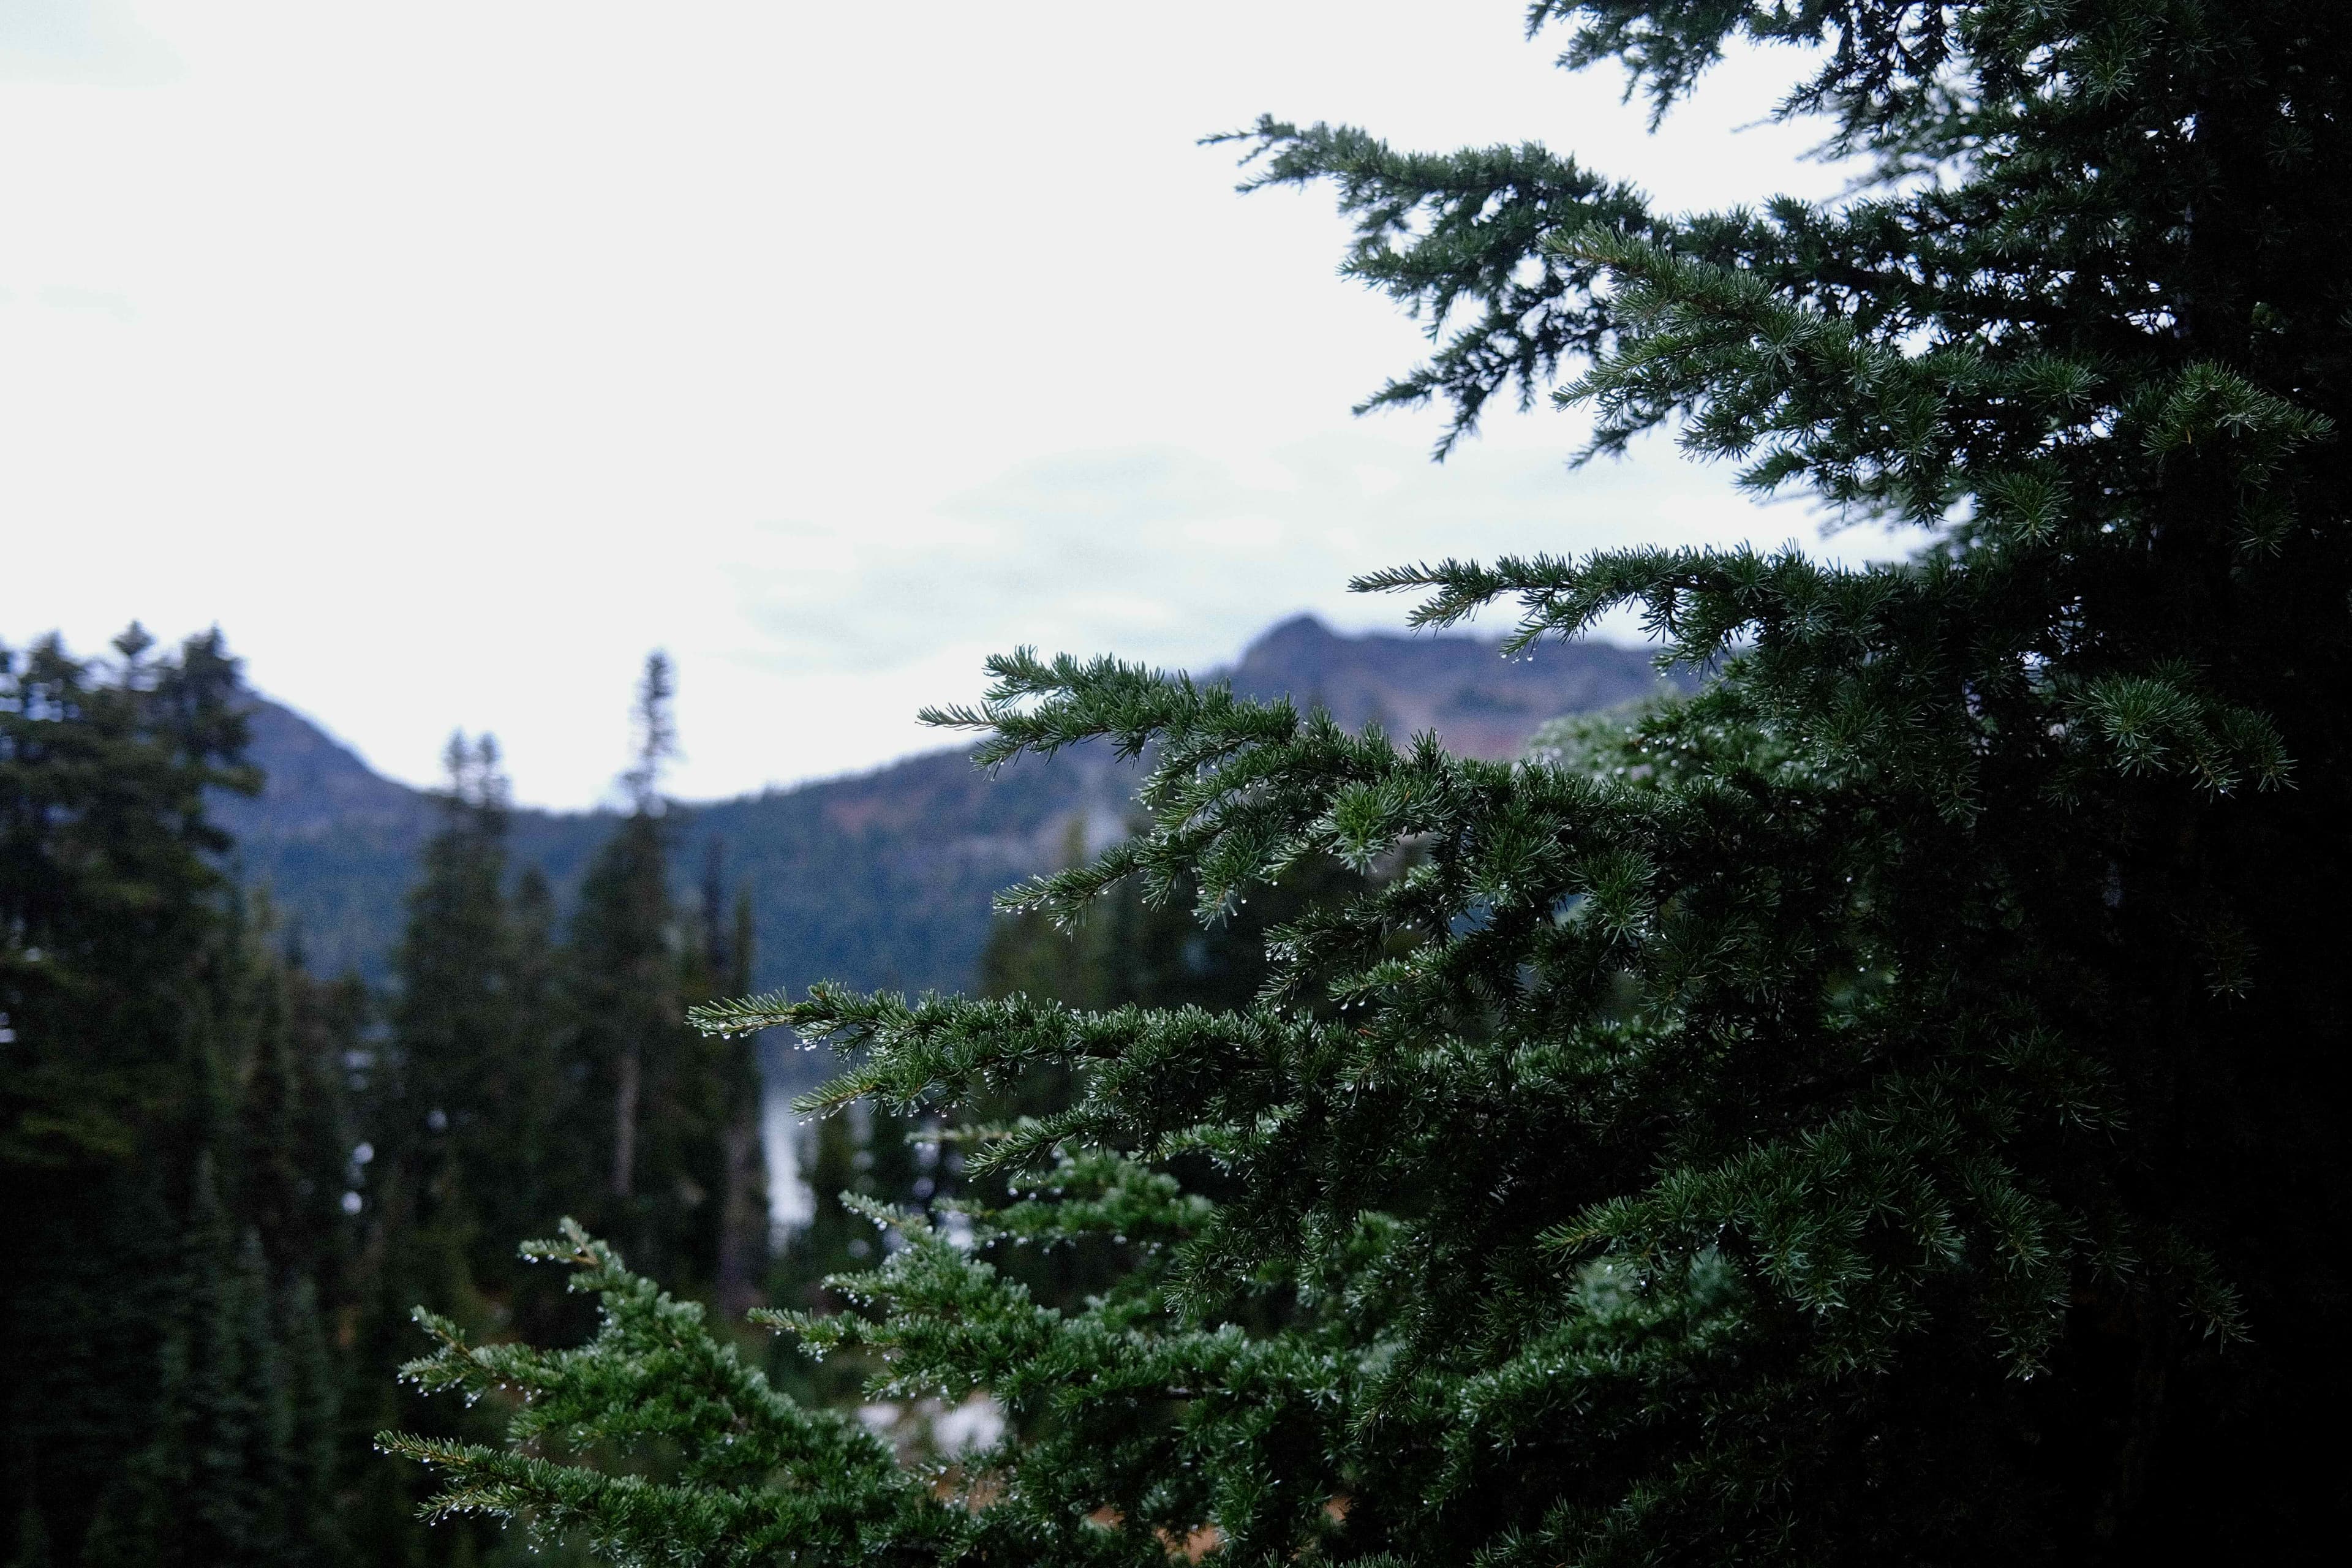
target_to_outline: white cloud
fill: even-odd
[[[1780,89],[1773,63],[1735,60],[1710,98],[1651,141],[1608,77],[1564,78],[1520,37],[1517,4],[1211,0],[1173,11],[1053,0],[1004,8],[436,0],[365,9],[275,0],[92,7],[0,0],[0,62],[48,59],[40,80],[0,74],[0,205],[13,219],[0,268],[0,635],[17,642],[53,625],[90,647],[134,616],[172,635],[219,621],[261,685],[319,714],[394,773],[428,778],[451,725],[499,732],[526,800],[593,799],[625,757],[627,687],[646,647],[666,644],[681,660],[686,792],[710,795],[873,763],[926,743],[914,708],[977,691],[982,654],[1019,642],[1207,665],[1281,615],[1313,607],[1351,625],[1399,624],[1404,605],[1348,599],[1349,573],[1419,554],[1801,533],[1663,451],[1568,479],[1572,419],[1512,415],[1442,469],[1423,462],[1435,416],[1350,422],[1345,409],[1424,348],[1390,303],[1331,277],[1345,235],[1323,193],[1234,195],[1231,151],[1194,143],[1261,111],[1362,121],[1408,146],[1538,137],[1691,206],[1836,187],[1836,172],[1798,163],[1801,132],[1743,132]]]

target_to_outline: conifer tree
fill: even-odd
[[[8,1260],[0,1331],[0,1514],[19,1529],[27,1511],[38,1514],[42,1550],[71,1563],[105,1495],[126,1495],[123,1458],[144,1449],[155,1432],[163,1324],[173,1316],[180,1260],[174,1250],[199,1151],[216,1137],[219,1069],[238,1058],[233,1002],[221,992],[239,939],[215,858],[227,843],[204,818],[206,789],[249,788],[235,663],[216,634],[194,638],[166,655],[135,625],[115,641],[112,659],[76,659],[54,636],[21,652],[0,650],[0,1258]]]
[[[1802,46],[1784,113],[1817,112],[1868,174],[1847,198],[1684,216],[1536,145],[1407,155],[1356,130],[1264,121],[1247,140],[1264,183],[1333,182],[1360,230],[1349,269],[1426,315],[1437,351],[1372,402],[1449,401],[1458,438],[1497,394],[1589,408],[1597,456],[1661,428],[1749,484],[1921,530],[1912,560],[1843,569],[1784,552],[1638,550],[1398,566],[1360,585],[1419,594],[1423,626],[1512,605],[1521,647],[1629,605],[1706,686],[1515,765],[1473,762],[1112,660],[1002,657],[986,703],[934,716],[981,731],[984,764],[1092,742],[1150,756],[1142,832],[1011,900],[1068,920],[1126,883],[1215,920],[1318,855],[1368,875],[1269,934],[1265,984],[1244,1006],[1086,1012],[1045,1000],[866,997],[826,987],[706,1012],[715,1028],[792,1027],[846,1047],[848,1071],[809,1105],[948,1109],[1064,1068],[1074,1102],[988,1138],[974,1161],[1014,1177],[1012,1202],[969,1216],[971,1249],[918,1211],[871,1209],[897,1249],[839,1288],[866,1310],[786,1322],[809,1348],[878,1353],[877,1394],[992,1393],[1012,1416],[1007,1440],[943,1476],[901,1470],[848,1420],[795,1406],[717,1347],[700,1321],[576,1230],[544,1248],[604,1300],[604,1329],[581,1353],[469,1345],[449,1324],[415,1374],[432,1388],[525,1390],[512,1449],[397,1443],[449,1476],[445,1502],[583,1531],[619,1561],[1163,1563],[1172,1555],[1488,1564],[2319,1560],[2352,1501],[2328,1432],[2345,1400],[2347,1001],[2336,939],[2352,703],[2343,425],[2352,318],[2339,249],[2352,200],[2352,12],[2311,1],[1536,0],[1530,24],[1566,28],[1568,66],[1615,63],[1664,115],[1736,41]],[[987,1259],[1009,1241],[1111,1235],[1133,1248],[1125,1277],[1075,1309],[1041,1305]],[[682,1461],[661,1480],[549,1459],[531,1446],[662,1440]]]
[[[514,1022],[507,982],[512,940],[506,899],[506,789],[493,741],[487,735],[471,743],[459,734],[448,743],[442,827],[425,845],[396,964],[398,987],[392,1009],[393,1054],[382,1080],[373,1119],[376,1161],[389,1200],[407,1206],[399,1222],[468,1238],[475,1226],[474,1208],[493,1188],[479,1167],[509,1144],[511,1132],[489,1088]]]
[[[572,966],[583,1026],[603,1037],[587,1053],[608,1075],[610,1096],[609,1195],[622,1206],[638,1196],[637,1167],[642,1143],[647,1053],[673,1034],[677,1000],[666,804],[658,789],[661,770],[676,750],[669,706],[674,688],[667,658],[657,652],[647,658],[637,699],[638,758],[623,781],[630,797],[631,813],[590,868],[574,925]]]
[[[544,1275],[519,1268],[506,1239],[546,1224],[550,1215],[591,1204],[598,1189],[596,1157],[602,1142],[593,1138],[583,1094],[586,1064],[569,1050],[554,895],[541,868],[527,865],[517,877],[509,906],[505,986],[508,1032],[487,1069],[483,1099],[499,1109],[498,1141],[482,1148],[480,1238],[474,1256],[503,1252],[495,1278],[519,1332],[576,1334],[578,1315]]]
[[[274,1036],[265,1036],[260,1047],[289,1089],[247,1148],[247,1167],[269,1171],[277,1192],[260,1191],[248,1198],[248,1212],[272,1268],[276,1333],[286,1380],[287,1421],[285,1491],[289,1523],[279,1559],[292,1568],[329,1568],[352,1560],[353,1547],[343,1516],[347,1484],[359,1479],[364,1447],[346,1418],[346,1388],[355,1374],[377,1383],[381,1370],[356,1368],[337,1340],[337,1320],[355,1325],[363,1303],[359,1275],[361,1217],[346,1205],[347,1178],[356,1137],[347,1077],[371,1009],[366,989],[354,975],[322,982],[303,972],[298,953],[274,968],[282,999]]]
[[[276,1300],[276,1333],[285,1380],[286,1419],[283,1438],[283,1491],[288,1501],[286,1528],[276,1561],[286,1568],[332,1568],[350,1560],[350,1542],[341,1518],[349,1446],[342,1417],[341,1387],[346,1372],[331,1343],[317,1281],[306,1273],[283,1274]]]
[[[715,1048],[685,1024],[686,1006],[716,994],[715,913],[699,921],[673,895],[673,875],[682,816],[660,792],[661,773],[676,751],[674,673],[667,656],[657,651],[647,658],[635,701],[636,757],[621,781],[632,808],[594,856],[583,878],[563,959],[574,1058],[586,1068],[591,1105],[583,1123],[596,1130],[601,1194],[590,1212],[674,1278],[707,1287],[717,1272],[719,1227],[727,1190],[722,1130],[748,1086],[729,1078],[725,1064],[750,1059],[740,1047]]]
[[[319,981],[276,951],[268,898],[235,889],[234,847],[207,819],[208,793],[257,782],[240,761],[247,696],[216,634],[163,655],[134,626],[104,659],[74,659],[55,637],[0,661],[0,1253],[9,1263],[0,1352],[0,1501],[21,1554],[70,1568],[153,1568],[172,1563],[340,1565],[354,1556],[341,1517],[367,1426],[348,1426],[342,1393],[355,1373],[382,1389],[395,1353],[362,1373],[340,1342],[346,1328],[363,1329],[359,1219],[345,1210],[359,1107],[347,1077],[363,1058],[370,1004],[357,980]]]
[[[756,1302],[767,1253],[769,1221],[761,1122],[762,1101],[756,1036],[695,1038],[693,1092],[704,1123],[703,1154],[715,1163],[717,1204],[713,1212],[714,1299],[723,1311],[738,1316]],[[756,934],[750,888],[737,888],[730,899],[724,846],[715,837],[707,841],[698,942],[690,959],[686,991],[698,1005],[747,994],[751,989]]]
[[[135,1461],[135,1494],[145,1560],[163,1564],[265,1563],[278,1560],[287,1544],[291,1419],[278,1344],[270,1322],[268,1274],[257,1235],[247,1228],[241,1237],[223,1194],[215,1159],[210,1151],[199,1156],[172,1315],[165,1332],[156,1436]]]
[[[435,1408],[404,1396],[387,1374],[404,1358],[407,1308],[420,1298],[478,1331],[567,1335],[579,1327],[548,1281],[520,1269],[501,1237],[548,1223],[550,1215],[593,1201],[598,1189],[580,1159],[566,1160],[560,1127],[585,1109],[562,1061],[550,934],[552,904],[543,875],[528,868],[509,889],[509,792],[494,739],[458,734],[447,744],[439,828],[425,846],[397,959],[386,1035],[362,1110],[369,1153],[362,1182],[369,1240],[356,1331],[353,1410],[368,1432],[398,1422],[453,1438],[483,1436],[496,1427],[489,1413]],[[415,1472],[374,1468],[365,1479],[354,1537],[365,1559],[390,1563],[494,1552],[498,1541],[486,1528],[438,1540],[413,1517],[425,1483]]]

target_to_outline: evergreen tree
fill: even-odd
[[[0,1518],[38,1513],[44,1551],[71,1563],[104,1495],[119,1490],[124,1458],[150,1443],[157,1415],[162,1324],[172,1316],[178,1269],[173,1248],[199,1151],[219,1132],[211,1089],[237,1042],[223,1037],[235,1009],[220,989],[239,936],[215,860],[227,842],[204,820],[205,791],[248,787],[236,666],[216,634],[195,638],[167,657],[135,625],[115,642],[112,660],[78,660],[53,637],[19,654],[0,649],[0,1257],[8,1259],[0,1368]]]
[[[278,1292],[276,1332],[285,1376],[286,1423],[283,1437],[284,1494],[289,1502],[285,1532],[275,1561],[285,1568],[331,1568],[351,1560],[351,1543],[342,1527],[341,1510],[349,1444],[341,1418],[341,1385],[345,1373],[331,1342],[317,1282],[306,1273],[283,1276]]]
[[[385,1203],[404,1208],[392,1223],[446,1233],[457,1240],[453,1256],[465,1256],[479,1226],[475,1211],[496,1190],[484,1165],[500,1160],[512,1141],[509,1105],[492,1087],[514,1023],[509,983],[513,936],[505,899],[507,792],[492,739],[469,743],[459,734],[448,743],[443,826],[424,847],[420,875],[410,895],[408,925],[396,961],[397,990],[391,1011],[392,1051],[375,1099],[372,1131]],[[468,1277],[447,1282],[450,1300],[475,1282]]]
[[[575,1335],[580,1319],[546,1278],[518,1268],[505,1239],[547,1224],[551,1215],[593,1204],[599,1184],[584,1094],[585,1063],[568,1051],[563,1016],[562,961],[556,939],[555,900],[543,871],[532,865],[519,875],[509,904],[505,988],[507,1033],[485,1063],[484,1104],[497,1108],[497,1135],[480,1147],[480,1234],[473,1257],[502,1292],[511,1321],[520,1332]],[[495,1274],[488,1272],[491,1253],[499,1253]]]
[[[1308,910],[1364,889],[1367,879],[1323,856],[1293,867],[1219,920],[1201,921],[1181,882],[1171,898],[1154,902],[1131,882],[1109,889],[1076,921],[1058,923],[1041,910],[1016,911],[998,921],[978,967],[976,992],[986,998],[1036,998],[1083,1009],[1199,1007],[1217,1011],[1247,1008],[1268,978],[1268,941]],[[941,1198],[1001,1207],[1016,1200],[1023,1182],[1019,1173],[968,1173],[962,1146],[988,1142],[1003,1126],[1067,1111],[1079,1090],[1078,1076],[1059,1061],[1034,1064],[1011,1087],[967,1096],[957,1105],[933,1178],[903,1195],[859,1189],[859,1195],[928,1205]],[[1076,1309],[1136,1266],[1143,1243],[1100,1235],[1040,1237],[1046,1245],[998,1250],[994,1265],[1043,1304]],[[1196,1159],[1173,1163],[1192,1187],[1214,1191],[1218,1177],[1213,1165]],[[1064,864],[1084,863],[1082,823],[1072,822]],[[857,1233],[872,1229],[845,1209],[837,1223]],[[827,1202],[835,1186],[818,1185],[820,1207],[834,1208],[852,1194]],[[953,1214],[961,1204],[935,1205]]]
[[[552,1215],[593,1204],[602,1185],[593,1155],[567,1128],[590,1109],[564,1058],[551,892],[536,867],[509,878],[509,791],[493,739],[455,735],[448,745],[440,829],[425,846],[398,960],[387,1037],[365,1097],[365,1202],[370,1224],[352,1369],[355,1411],[365,1433],[398,1423],[459,1439],[496,1430],[494,1412],[433,1409],[402,1394],[390,1374],[404,1355],[408,1306],[420,1298],[478,1331],[574,1338],[583,1324],[550,1280],[518,1268],[510,1248],[494,1238],[545,1225]],[[497,1536],[484,1526],[436,1537],[414,1518],[428,1485],[415,1471],[371,1467],[352,1539],[363,1559],[387,1563],[477,1560],[499,1553]]]
[[[184,1198],[168,1228],[179,1256],[170,1300],[154,1321],[163,1337],[152,1435],[144,1447],[118,1458],[121,1519],[91,1529],[103,1551],[84,1544],[84,1559],[129,1563],[280,1563],[320,1560],[333,1549],[345,1436],[338,1428],[340,1365],[317,1322],[318,1279],[340,1279],[350,1253],[349,1221],[333,1197],[343,1123],[325,1055],[349,1037],[315,1026],[319,988],[261,944],[267,925],[233,900],[202,996],[197,1053],[174,1112],[199,1131]]]
[[[578,1054],[589,1066],[595,1092],[588,1121],[600,1128],[604,1145],[601,1173],[605,1196],[599,1207],[618,1234],[642,1239],[648,1228],[639,1218],[642,1194],[639,1174],[648,1059],[676,1039],[682,1017],[669,880],[670,826],[658,786],[660,769],[675,747],[667,707],[671,692],[667,662],[658,653],[648,659],[638,700],[639,758],[625,779],[633,808],[593,859],[582,886],[565,961]]]
[[[236,1092],[240,1121],[241,1187],[236,1209],[256,1229],[267,1255],[278,1268],[310,1278],[314,1296],[320,1277],[337,1284],[349,1264],[350,1216],[343,1211],[339,1174],[352,1143],[351,1108],[342,1086],[340,1058],[357,1045],[358,1012],[365,1005],[355,982],[320,984],[300,969],[299,956],[281,960],[247,943],[247,1026],[251,1043]]]
[[[567,1148],[562,1125],[583,1110],[562,1054],[551,893],[542,872],[530,867],[509,888],[508,788],[493,738],[457,735],[448,743],[442,826],[424,847],[396,969],[388,1048],[369,1096],[370,1177],[388,1236],[445,1259],[451,1271],[437,1286],[439,1305],[508,1320],[546,1310],[543,1302],[525,1303],[530,1283],[505,1244],[488,1239],[546,1224],[551,1215],[590,1200],[596,1190],[578,1150]]]
[[[431,1388],[530,1390],[511,1449],[396,1443],[449,1475],[445,1501],[583,1530],[623,1561],[1160,1563],[1211,1546],[1234,1560],[1582,1563],[2320,1560],[2352,1498],[2327,1432],[2346,1396],[2347,986],[2335,958],[2352,706],[2343,423],[2352,320],[2338,247],[2352,200],[2352,12],[2310,0],[1537,2],[1531,23],[1569,28],[1568,65],[1619,62],[1663,115],[1738,37],[1807,47],[1784,113],[1818,112],[1871,173],[1846,199],[1682,216],[1538,146],[1409,156],[1351,129],[1259,125],[1264,182],[1333,181],[1360,227],[1350,269],[1429,315],[1438,352],[1373,402],[1451,401],[1458,437],[1497,393],[1590,406],[1600,455],[1659,427],[1771,489],[1924,531],[1909,562],[1833,569],[1789,552],[1640,550],[1395,568],[1360,585],[1420,593],[1425,626],[1516,603],[1521,647],[1630,605],[1706,686],[1515,765],[1473,763],[1114,661],[1000,658],[987,702],[935,717],[982,730],[984,763],[1096,741],[1151,756],[1142,832],[1013,900],[1066,920],[1128,881],[1215,919],[1317,856],[1368,874],[1270,933],[1257,995],[1217,1011],[812,993],[707,1011],[710,1026],[831,1036],[851,1065],[809,1108],[942,1109],[1016,1088],[1042,1063],[1073,1075],[1069,1109],[1000,1129],[977,1157],[1020,1189],[959,1240],[913,1211],[872,1210],[896,1250],[840,1289],[866,1310],[787,1321],[810,1348],[878,1353],[877,1395],[994,1394],[1013,1436],[946,1476],[901,1470],[851,1423],[785,1401],[673,1302],[576,1230],[545,1249],[605,1300],[604,1329],[583,1353],[470,1345],[449,1324],[415,1374]],[[1076,1309],[1045,1307],[985,1259],[1002,1241],[1124,1237],[1129,1272]],[[526,1448],[662,1439],[682,1460],[663,1480],[562,1463]]]
[[[188,1220],[181,1237],[183,1255],[174,1310],[166,1328],[156,1435],[135,1464],[134,1481],[143,1560],[163,1564],[266,1564],[284,1556],[289,1525],[291,1414],[279,1348],[270,1320],[267,1270],[257,1235],[248,1228],[241,1237],[222,1193],[215,1161],[209,1150],[199,1157]]]
[[[256,1194],[249,1206],[273,1268],[278,1337],[287,1381],[289,1528],[280,1556],[292,1568],[348,1563],[357,1553],[343,1517],[348,1484],[361,1478],[369,1429],[348,1425],[346,1386],[357,1376],[378,1384],[381,1369],[357,1367],[342,1347],[339,1328],[355,1334],[365,1300],[361,1277],[359,1194],[348,1183],[356,1136],[350,1078],[371,1014],[371,998],[356,976],[320,982],[303,971],[297,952],[275,971],[282,989],[279,1034],[264,1042],[285,1089],[282,1101],[264,1093],[253,1098],[282,1106],[248,1146],[247,1164],[273,1172],[278,1195]]]
[[[1032,995],[1096,1011],[1119,1007],[1234,1009],[1248,1007],[1268,977],[1268,938],[1311,909],[1363,889],[1364,879],[1326,857],[1307,858],[1223,917],[1205,922],[1195,917],[1190,880],[1181,881],[1167,897],[1154,900],[1131,882],[1109,889],[1076,921],[1058,922],[1042,910],[1017,910],[997,923],[979,963],[975,989],[982,996]],[[1085,858],[1075,822],[1064,864],[1076,866]]]
[[[769,1219],[761,1122],[762,1100],[756,1037],[697,1038],[699,1096],[708,1125],[717,1130],[718,1200],[713,1295],[722,1312],[739,1316],[757,1301],[767,1255]],[[724,847],[715,837],[708,841],[701,889],[699,937],[686,988],[696,1003],[704,1004],[751,993],[756,936],[751,889],[740,887],[729,899]]]
[[[672,880],[681,816],[660,793],[660,773],[676,749],[673,673],[667,656],[656,651],[646,661],[635,702],[636,760],[622,779],[632,807],[588,866],[572,920],[564,972],[574,1057],[586,1068],[590,1107],[581,1120],[603,1140],[598,1163],[603,1195],[590,1206],[603,1225],[676,1277],[703,1288],[716,1279],[729,1184],[724,1133],[751,1091],[746,1047],[707,1042],[685,1024],[686,1005],[712,997],[734,963],[724,950],[731,938],[715,909],[698,922],[673,899]]]
[[[844,1279],[870,1268],[886,1255],[895,1237],[878,1232],[871,1216],[877,1207],[928,1211],[935,1198],[952,1198],[952,1185],[941,1192],[926,1165],[927,1156],[953,1170],[963,1163],[961,1153],[941,1149],[936,1120],[890,1112],[864,1099],[813,1123],[801,1140],[800,1165],[815,1203],[807,1220],[782,1238],[765,1280],[767,1300],[784,1310],[828,1315],[856,1307],[858,1298],[840,1287]],[[773,1344],[764,1369],[781,1388],[803,1402],[837,1405],[853,1403],[879,1362],[856,1346],[842,1346],[840,1353],[811,1358],[793,1344]]]

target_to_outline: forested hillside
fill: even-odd
[[[1077,819],[1091,847],[1105,842],[1122,821],[1134,779],[1105,752],[1089,748],[982,775],[963,750],[931,752],[867,773],[686,808],[677,874],[695,880],[715,851],[727,879],[751,889],[760,945],[756,981],[762,989],[832,977],[856,985],[913,990],[968,984],[987,935],[989,900],[1002,887],[1056,862]],[[384,977],[419,851],[440,820],[432,796],[372,773],[358,757],[288,708],[256,700],[250,755],[267,779],[258,797],[217,796],[214,813],[235,838],[245,880],[266,887],[318,973]],[[1658,688],[1645,652],[1600,644],[1547,648],[1531,659],[1504,660],[1494,643],[1470,637],[1341,636],[1305,616],[1271,628],[1224,675],[1241,694],[1323,706],[1350,728],[1378,721],[1400,735],[1432,728],[1465,755],[1507,757],[1548,718],[1616,705]],[[567,906],[594,847],[611,834],[619,814],[513,810],[508,837],[517,864],[538,867]]]

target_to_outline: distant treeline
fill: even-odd
[[[216,633],[162,654],[134,627],[104,660],[75,659],[52,637],[0,662],[0,1253],[9,1260],[1,1362],[0,1514],[16,1564],[402,1564],[495,1561],[521,1552],[493,1529],[419,1523],[422,1477],[370,1451],[373,1433],[399,1426],[459,1437],[488,1436],[491,1415],[428,1406],[394,1381],[397,1365],[428,1348],[409,1315],[422,1302],[487,1335],[576,1336],[590,1316],[554,1277],[519,1263],[514,1246],[571,1213],[731,1312],[757,1299],[769,1259],[751,1045],[707,1040],[683,1025],[690,1003],[748,988],[750,905],[713,864],[698,903],[672,897],[673,833],[656,783],[667,736],[666,666],[648,666],[629,814],[614,819],[562,923],[542,877],[508,866],[505,792],[490,742],[453,742],[438,825],[421,855],[389,988],[314,974],[260,900],[245,894],[220,869],[235,847],[205,810],[220,791],[254,791],[237,670]]]

